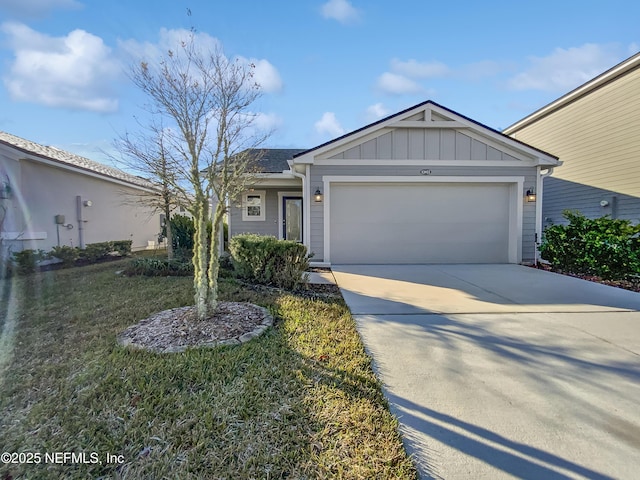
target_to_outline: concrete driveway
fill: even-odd
[[[371,265],[367,266],[332,266],[333,273],[374,361],[394,413],[399,417],[405,444],[415,460],[423,478],[450,479],[519,478],[542,479],[586,478],[640,478],[640,294],[516,265]]]

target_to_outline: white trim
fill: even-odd
[[[0,232],[0,239],[7,240],[15,241],[16,240],[20,241],[27,240],[44,240],[48,238],[47,232],[30,231],[22,232],[14,232],[9,231],[5,232]]]
[[[126,180],[117,179],[109,175],[96,172],[80,167],[63,163],[57,160],[51,160],[26,154],[27,156],[20,156],[17,161],[26,161],[43,164],[48,166],[65,170],[81,175],[85,175],[90,177],[99,179],[120,185],[152,193],[157,193],[157,190],[147,187],[142,186]]]
[[[626,74],[630,71],[640,66],[640,52],[599,75],[594,78],[536,111],[504,129],[503,133],[507,135],[512,135],[528,125],[549,114],[562,108],[571,102],[587,95],[607,83],[618,77]]]
[[[328,175],[322,177],[324,188],[324,206],[323,210],[324,234],[324,247],[323,262],[331,265],[330,244],[330,220],[331,184],[340,183],[382,184],[399,183],[482,183],[511,184],[510,193],[508,259],[508,263],[522,263],[522,252],[523,192],[525,177],[521,176],[399,176],[392,177],[376,176],[344,176]]]
[[[294,159],[294,163],[313,163],[318,159],[332,156],[339,151],[346,150],[352,146],[363,143],[368,139],[379,136],[391,129],[399,128],[403,118],[409,118],[421,112],[429,110],[444,118],[449,118],[458,123],[465,129],[465,133],[470,132],[475,132],[483,138],[487,138],[516,151],[537,159],[536,164],[547,164],[553,166],[559,165],[559,161],[550,155],[545,155],[545,153],[496,131],[472,121],[436,105],[429,101],[425,103],[418,105],[403,113],[393,115],[382,121],[364,127],[360,130],[343,136],[314,149]]]
[[[311,205],[310,184],[311,180],[310,175],[310,166],[308,163],[305,167],[305,173],[303,193],[303,201],[305,205],[305,210],[303,220],[305,223],[304,233],[305,239],[305,244],[307,247],[308,253],[311,253]]]
[[[265,221],[266,217],[266,190],[251,190],[243,193],[242,196],[242,220],[246,222],[247,221]],[[248,207],[247,202],[247,196],[260,196],[260,216],[252,216],[248,215],[247,210]]]
[[[278,239],[284,239],[282,226],[284,220],[283,203],[283,197],[300,197],[302,200],[302,214],[303,216],[301,228],[303,229],[302,235],[303,245],[305,237],[304,204],[304,197],[302,191],[277,191],[278,201]]]
[[[460,122],[451,120],[451,121],[428,121],[417,120],[419,121],[400,120],[400,121],[390,124],[389,127],[406,128],[454,128],[465,129],[470,127],[465,125]]]
[[[461,167],[534,167],[539,164],[533,160],[511,161],[505,161],[493,160],[489,161],[481,160],[443,160],[439,159],[429,160],[413,160],[365,159],[317,159],[315,165],[330,166],[338,165],[353,166],[423,166],[427,167],[436,166],[450,167],[448,166]]]

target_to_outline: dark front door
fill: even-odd
[[[282,208],[283,214],[282,237],[286,240],[291,240],[299,242],[302,242],[302,198],[298,196],[286,196],[282,198],[283,203]]]

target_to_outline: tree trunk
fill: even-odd
[[[203,208],[202,199],[196,199],[197,204],[195,219],[195,233],[193,257],[194,277],[195,303],[199,320],[205,320],[209,313],[207,300],[209,295],[209,288],[207,280],[207,235],[206,220],[207,222],[206,208]],[[205,198],[204,202],[208,201]]]
[[[209,295],[208,304],[211,312],[215,311],[217,304],[218,283],[219,263],[219,242],[220,230],[222,223],[222,219],[224,212],[224,207],[221,207],[221,203],[219,201],[216,205],[213,217],[211,246],[209,252],[209,262],[208,275]]]
[[[172,260],[174,257],[173,247],[172,240],[172,233],[170,217],[171,215],[171,209],[169,204],[165,203],[164,209],[165,219],[165,227],[167,243],[167,256],[168,260]]]

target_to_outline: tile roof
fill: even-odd
[[[8,133],[0,131],[0,142],[23,152],[32,155],[94,173],[117,180],[148,188],[153,188],[153,184],[147,180],[137,176],[129,174],[114,167],[108,166],[81,156],[49,146],[44,146]]]

